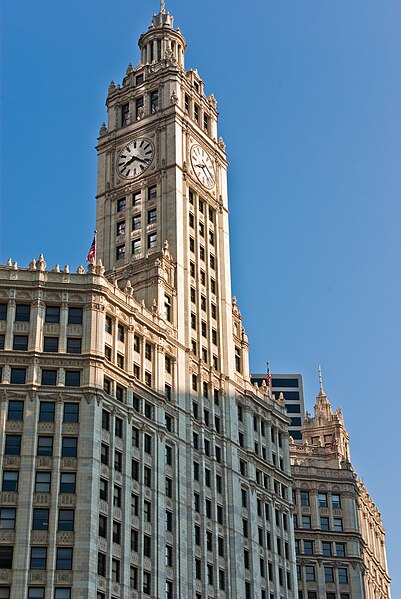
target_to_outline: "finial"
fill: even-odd
[[[165,0],[161,0],[160,3],[160,13],[165,14]]]
[[[324,394],[322,378],[322,370],[320,365],[318,365],[319,380],[320,392],[322,394]]]

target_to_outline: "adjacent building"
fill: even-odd
[[[204,93],[204,84],[196,70],[184,70],[186,42],[163,6],[139,41],[140,56],[135,68],[130,64],[121,85],[110,84],[107,100],[108,122],[101,127],[98,145],[97,227],[97,260],[71,274],[68,268],[48,268],[42,255],[23,269],[11,260],[0,268],[0,441],[1,445],[0,544],[0,597],[24,599],[118,599],[296,598],[297,591],[288,426],[284,400],[274,399],[267,388],[256,389],[250,382],[247,339],[236,300],[231,295],[226,154],[223,140],[217,136],[217,101]]]
[[[303,383],[301,374],[272,374],[270,380],[271,390],[277,399],[282,394],[288,415],[290,419],[290,423],[288,428],[289,434],[296,443],[300,443],[302,439],[301,427],[304,421],[305,410],[304,403]],[[260,386],[266,385],[266,374],[251,374],[251,382]]]
[[[333,413],[321,381],[313,416],[307,414],[302,429],[302,446],[291,442],[290,451],[294,485],[293,496],[297,562],[298,599],[390,599],[390,581],[387,570],[384,541],[384,532],[379,513],[354,470],[350,460],[349,436],[345,428],[341,408]]]

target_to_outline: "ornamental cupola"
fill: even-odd
[[[184,37],[179,29],[174,29],[174,17],[165,11],[165,4],[162,0],[160,10],[158,14],[153,15],[152,22],[147,32],[141,35],[138,43],[141,53],[141,62],[144,66],[159,62],[165,59],[169,59],[174,61],[184,69],[184,55],[187,47]]]

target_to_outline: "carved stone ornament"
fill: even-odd
[[[172,105],[174,105],[178,104],[178,97],[174,89],[171,95],[170,100],[170,101]]]

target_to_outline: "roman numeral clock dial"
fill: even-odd
[[[150,165],[154,156],[154,148],[152,143],[147,139],[143,138],[131,142],[120,151],[117,160],[117,170],[119,175],[128,178],[136,177],[142,174]]]
[[[208,189],[212,189],[215,185],[216,176],[213,162],[209,154],[199,145],[193,145],[191,149],[191,161],[194,172],[201,184]]]

